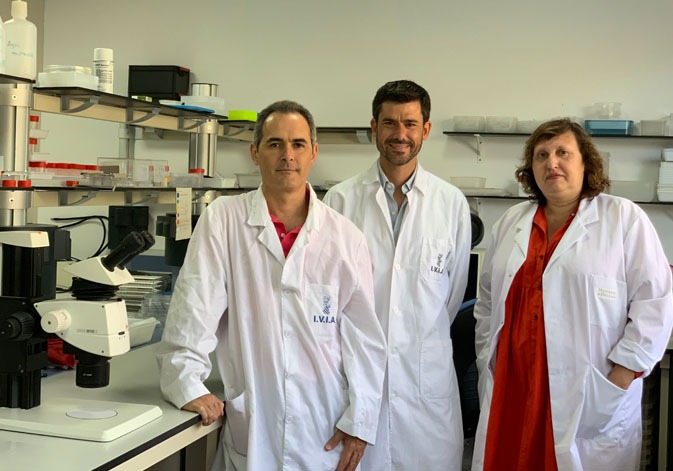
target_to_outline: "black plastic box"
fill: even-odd
[[[108,215],[109,219],[108,224],[109,229],[108,240],[108,248],[115,249],[121,242],[125,236],[134,231],[141,232],[148,229],[149,225],[149,207],[145,206],[109,206],[109,210]]]
[[[184,67],[165,65],[130,65],[128,77],[128,96],[148,96],[154,99],[159,99],[180,100],[181,96],[189,94],[190,78],[190,70]]]

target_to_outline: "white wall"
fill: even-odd
[[[45,0],[44,64],[90,64],[94,47],[110,47],[115,51],[115,93],[126,94],[128,64],[175,64],[192,69],[192,80],[218,83],[230,109],[259,109],[276,100],[286,98],[300,101],[314,113],[318,126],[368,126],[372,96],[385,81],[403,78],[413,79],[428,89],[432,98],[433,130],[421,153],[421,164],[442,177],[476,175],[487,176],[487,186],[517,191],[512,173],[523,148],[524,138],[486,138],[484,161],[478,164],[471,139],[444,136],[453,115],[487,115],[516,116],[520,119],[544,119],[561,115],[585,117],[588,105],[603,101],[621,101],[623,119],[658,119],[673,112],[673,96],[670,83],[673,76],[672,30],[673,2],[666,0],[635,2],[631,0],[558,1],[473,1],[421,0],[414,2],[391,0],[330,2],[301,0],[291,2],[237,1],[118,0],[113,2],[83,0]],[[96,162],[96,157],[117,155],[117,125],[44,114],[42,125],[52,131],[42,148],[55,161]],[[598,140],[600,149],[612,153],[611,176],[615,179],[655,181],[658,156],[662,146],[673,146],[673,141],[610,140]],[[343,179],[369,166],[377,156],[374,145],[322,145],[310,180],[314,183]],[[136,157],[169,158],[173,170],[186,171],[188,142],[186,138],[138,143]],[[245,144],[220,140],[218,150],[217,172],[224,175],[253,169]],[[659,231],[669,258],[673,260],[673,240],[666,235],[673,229],[673,206],[645,206]],[[502,211],[504,203],[485,200],[479,210],[488,227]]]

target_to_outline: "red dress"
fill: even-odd
[[[543,208],[539,207],[534,217],[526,259],[513,280],[506,300],[504,325],[501,332],[497,351],[494,386],[487,432],[484,466],[484,470],[557,470],[554,448],[544,326],[542,274],[553,252],[575,216],[577,209],[569,216],[564,226],[555,233],[547,244],[547,219]]]

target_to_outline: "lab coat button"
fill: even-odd
[[[399,309],[396,307],[394,307],[393,310],[394,313],[399,313]]]
[[[293,419],[293,417],[292,416],[288,416],[287,418],[286,416],[286,423],[288,424],[292,423]]]
[[[292,335],[291,334],[289,331],[285,331],[284,334],[285,337],[288,338]]]
[[[401,265],[399,264],[395,264],[394,269],[395,267],[395,270],[399,271],[401,269]]]
[[[285,373],[285,378],[289,380],[291,378],[292,374],[288,372]]]

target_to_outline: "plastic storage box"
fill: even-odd
[[[584,124],[586,132],[592,135],[632,135],[634,122],[630,120],[586,120]]]
[[[129,332],[130,346],[132,347],[150,342],[152,338],[155,329],[159,322],[156,318],[152,317],[141,319],[129,317],[128,319],[129,327]]]
[[[80,87],[98,91],[97,90],[99,80],[97,76],[91,74],[91,69],[88,67],[56,65],[49,65],[45,67],[45,72],[38,73],[37,84],[38,87]]]
[[[153,186],[160,187],[167,187],[169,183],[170,179],[170,168],[167,160],[152,160],[152,164],[150,168],[151,178]]]
[[[665,135],[666,131],[666,121],[662,120],[641,120],[640,125],[641,135],[646,136],[660,136]]]
[[[98,159],[98,167],[106,174],[112,174],[116,176],[118,180],[116,183],[123,186],[128,186],[147,187],[153,185],[152,172],[152,160],[138,159],[108,158],[102,157]]]

